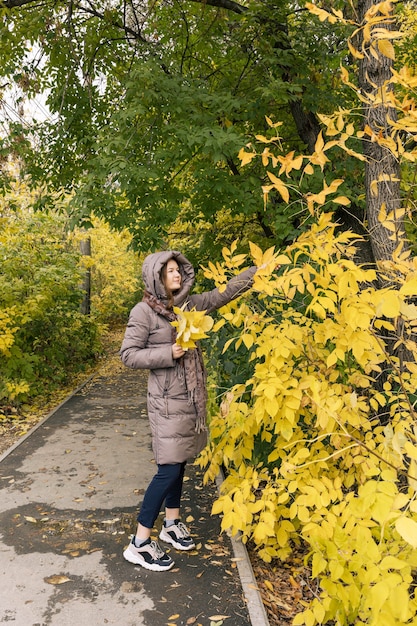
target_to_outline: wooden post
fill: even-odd
[[[80,286],[84,292],[84,296],[80,306],[80,310],[82,314],[86,315],[90,315],[91,301],[91,272],[90,267],[87,267],[82,285]],[[80,248],[81,254],[87,256],[91,256],[91,239],[92,238],[88,237],[80,242]]]

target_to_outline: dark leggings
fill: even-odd
[[[182,489],[186,462],[173,464],[158,465],[158,471],[151,481],[145,493],[141,508],[137,520],[142,526],[152,529],[164,502],[166,508],[179,508],[181,499]]]

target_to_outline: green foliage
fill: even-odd
[[[414,340],[417,311],[413,301],[417,294],[417,265],[405,253],[379,269],[392,286],[378,289],[375,270],[361,268],[353,262],[355,234],[336,234],[330,215],[325,215],[281,255],[252,246],[253,263],[265,267],[256,274],[253,288],[258,297],[258,306],[253,306],[250,298],[231,303],[220,313],[238,332],[225,347],[226,354],[236,346],[246,351],[251,370],[246,379],[224,393],[219,413],[211,419],[211,442],[200,458],[200,464],[206,468],[205,480],[214,479],[223,464],[228,472],[212,513],[222,514],[222,528],[241,533],[244,541],[252,540],[265,560],[288,558],[294,544],[304,543],[308,548],[307,558],[320,585],[320,594],[293,624],[311,626],[318,624],[405,624],[417,618],[417,604],[410,590],[417,561],[417,540],[415,402],[417,345]],[[221,286],[227,273],[238,272],[243,259],[230,250],[223,265],[211,266],[205,272]],[[391,337],[397,338],[396,352],[392,356]],[[376,384],[383,372],[385,376],[383,386]]]
[[[94,12],[80,5],[55,4],[53,12],[48,5],[15,7],[7,14],[11,29],[5,29],[0,58],[9,78],[24,85],[27,93],[48,88],[48,104],[54,117],[30,129],[31,136],[36,136],[36,151],[30,151],[22,139],[28,134],[23,125],[3,141],[5,153],[26,151],[26,165],[36,183],[47,184],[49,191],[64,188],[74,194],[71,206],[72,223],[88,223],[94,213],[105,218],[114,228],[129,228],[137,249],[144,250],[165,246],[180,218],[183,225],[180,235],[189,233],[202,244],[202,258],[212,251],[206,225],[221,224],[224,212],[230,213],[227,246],[245,229],[254,228],[250,238],[273,238],[278,243],[293,240],[303,223],[299,203],[288,205],[277,198],[265,211],[259,187],[268,181],[263,167],[256,161],[242,169],[236,155],[256,132],[267,132],[266,115],[283,122],[285,148],[300,151],[308,140],[295,121],[295,106],[298,112],[331,112],[335,103],[344,105],[351,97],[336,75],[343,51],[342,25],[329,30],[326,24],[315,24],[311,15],[290,2],[251,2],[230,4],[220,9],[204,2],[154,3],[136,11],[132,4],[127,13],[123,4],[96,3]],[[8,64],[19,41],[24,42],[26,25],[30,25],[30,38],[43,55],[43,64],[28,59],[20,73],[18,63]],[[49,197],[44,193],[38,206],[44,206]],[[66,11],[67,19],[62,20],[61,11]],[[346,173],[350,166],[339,165]]]

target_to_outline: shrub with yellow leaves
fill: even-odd
[[[324,624],[374,624],[391,626],[417,622],[417,604],[412,585],[417,563],[417,431],[415,410],[417,382],[417,347],[414,334],[417,323],[417,260],[400,253],[382,270],[392,278],[391,287],[378,288],[377,272],[354,264],[353,233],[338,233],[330,215],[325,215],[281,255],[251,246],[252,258],[266,267],[255,276],[254,290],[258,297],[251,302],[249,296],[220,310],[231,328],[238,327],[238,333],[225,347],[226,353],[238,346],[247,350],[247,361],[252,365],[247,380],[226,391],[218,414],[211,418],[211,441],[200,457],[206,481],[213,480],[223,465],[227,475],[212,513],[222,515],[222,529],[241,534],[243,541],[253,540],[263,560],[288,559],[294,545],[304,543],[313,575],[320,583],[320,594],[294,619],[294,626]],[[275,263],[282,265],[278,272],[274,271]]]

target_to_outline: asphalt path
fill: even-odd
[[[0,457],[0,622],[21,626],[96,626],[116,624],[123,626],[199,625],[204,626],[266,626],[267,622],[244,547],[220,531],[219,519],[209,513],[218,490],[218,485],[203,486],[201,470],[190,463],[186,471],[182,515],[196,543],[196,549],[188,553],[169,550],[176,566],[168,572],[151,572],[124,561],[122,554],[136,526],[136,516],[145,488],[155,472],[146,409],[146,374],[120,367],[111,373],[99,373],[74,393],[17,444]]]

